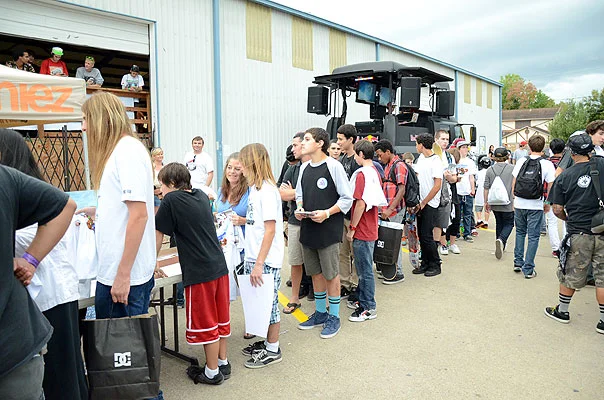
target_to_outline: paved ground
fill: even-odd
[[[243,320],[240,301],[232,304],[232,334],[228,358],[233,366],[232,378],[219,387],[195,386],[186,376],[184,362],[166,356],[162,358],[162,388],[167,400],[204,398],[293,399],[323,398],[334,399],[379,399],[394,398],[417,399],[593,399],[602,398],[604,383],[602,372],[604,365],[604,336],[594,331],[599,315],[593,286],[576,293],[571,304],[571,324],[560,324],[544,316],[543,307],[557,303],[556,260],[552,257],[547,238],[542,238],[536,262],[538,277],[529,281],[512,271],[513,252],[509,250],[499,262],[493,254],[494,232],[481,230],[480,235],[473,244],[459,243],[463,254],[445,256],[442,275],[431,278],[412,275],[405,259],[406,282],[391,286],[377,284],[378,319],[362,323],[347,322],[350,311],[344,305],[341,309],[343,325],[341,332],[334,339],[324,340],[319,337],[319,330],[299,331],[295,317],[282,314],[281,341],[284,362],[259,370],[249,370],[242,366],[245,358],[239,350],[250,342],[243,339]],[[204,360],[202,347],[185,345],[183,350]],[[314,305],[304,299],[302,310],[309,315],[314,311]],[[291,290],[283,285],[283,295],[289,295]],[[290,273],[284,267],[283,283]],[[513,249],[513,233],[508,248]],[[180,334],[184,344],[184,328]]]

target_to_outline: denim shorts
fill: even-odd
[[[95,310],[97,319],[116,318],[146,314],[148,311],[150,299],[150,295],[155,283],[153,276],[148,282],[140,285],[131,286],[128,298],[128,305],[121,303],[113,303],[111,293],[111,286],[104,285],[98,282],[97,283],[95,295]]]
[[[270,320],[270,324],[275,324],[280,322],[280,312],[278,306],[278,292],[280,285],[281,281],[280,268],[273,268],[265,264],[263,268],[263,274],[272,274],[274,281],[274,290],[272,307]],[[245,275],[250,275],[255,265],[255,262],[246,261],[244,264],[244,269],[243,276],[238,276],[238,279],[246,279]]]

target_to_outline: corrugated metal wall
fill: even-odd
[[[191,139],[197,135],[204,137],[206,144],[206,151],[214,157],[216,148],[215,141],[212,52],[212,1],[182,0],[165,1],[161,0],[74,0],[73,3],[104,10],[157,21],[157,55],[158,81],[153,83],[157,86],[161,125],[161,143],[168,161],[182,161],[185,151],[190,149]],[[151,37],[151,51],[154,51],[154,41]],[[153,69],[149,75],[155,80]]]

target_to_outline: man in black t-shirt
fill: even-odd
[[[187,373],[196,382],[217,385],[230,377],[231,367],[227,360],[227,338],[230,334],[230,302],[228,268],[220,245],[218,241],[209,199],[203,191],[191,188],[190,173],[184,165],[177,163],[170,163],[162,168],[158,176],[164,197],[155,217],[157,253],[161,248],[164,234],[176,237],[179,259],[185,292],[187,328],[186,333],[187,342],[194,345],[203,344],[206,357],[206,366],[204,370],[196,366],[189,367]]]
[[[346,235],[349,233],[350,221],[350,211],[344,215],[344,229],[342,243],[340,246],[339,261],[339,269],[341,289],[341,297],[346,298],[353,292],[353,297],[348,300],[353,302],[357,300],[356,295],[356,289],[358,285],[358,277],[354,263],[352,251],[351,242],[346,239]],[[337,142],[341,148],[342,154],[339,161],[340,161],[349,180],[353,173],[361,166],[354,160],[354,144],[358,134],[354,125],[348,124],[344,124],[337,129]]]
[[[42,395],[42,383],[44,370],[43,359],[40,354],[52,335],[53,329],[29,295],[25,287],[29,285],[38,264],[53,248],[63,236],[76,209],[75,202],[59,190],[37,179],[32,178],[13,169],[0,165],[0,265],[0,352],[2,359],[0,366],[0,398],[39,399]],[[39,224],[36,235],[23,258],[13,258],[15,231],[35,223]]]
[[[575,290],[585,286],[588,273],[588,266],[592,263],[596,289],[596,297],[599,304],[600,314],[600,319],[596,327],[598,333],[604,334],[604,235],[592,233],[591,226],[592,217],[601,209],[600,204],[593,180],[598,179],[601,187],[604,187],[604,158],[597,156],[590,156],[594,146],[590,137],[585,134],[570,137],[568,143],[574,165],[562,172],[554,182],[547,200],[552,204],[553,211],[556,216],[566,222],[567,234],[560,247],[560,266],[558,271],[559,285],[559,304],[554,307],[545,307],[545,315],[561,323],[570,323],[569,305]],[[592,165],[600,175],[591,175]]]

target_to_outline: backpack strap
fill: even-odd
[[[595,160],[592,158],[589,163],[590,163],[590,175],[592,179],[591,179],[596,191],[596,193],[598,197],[600,208],[604,208],[604,204],[602,194],[602,190],[600,184],[600,173],[598,169],[597,168]]]

